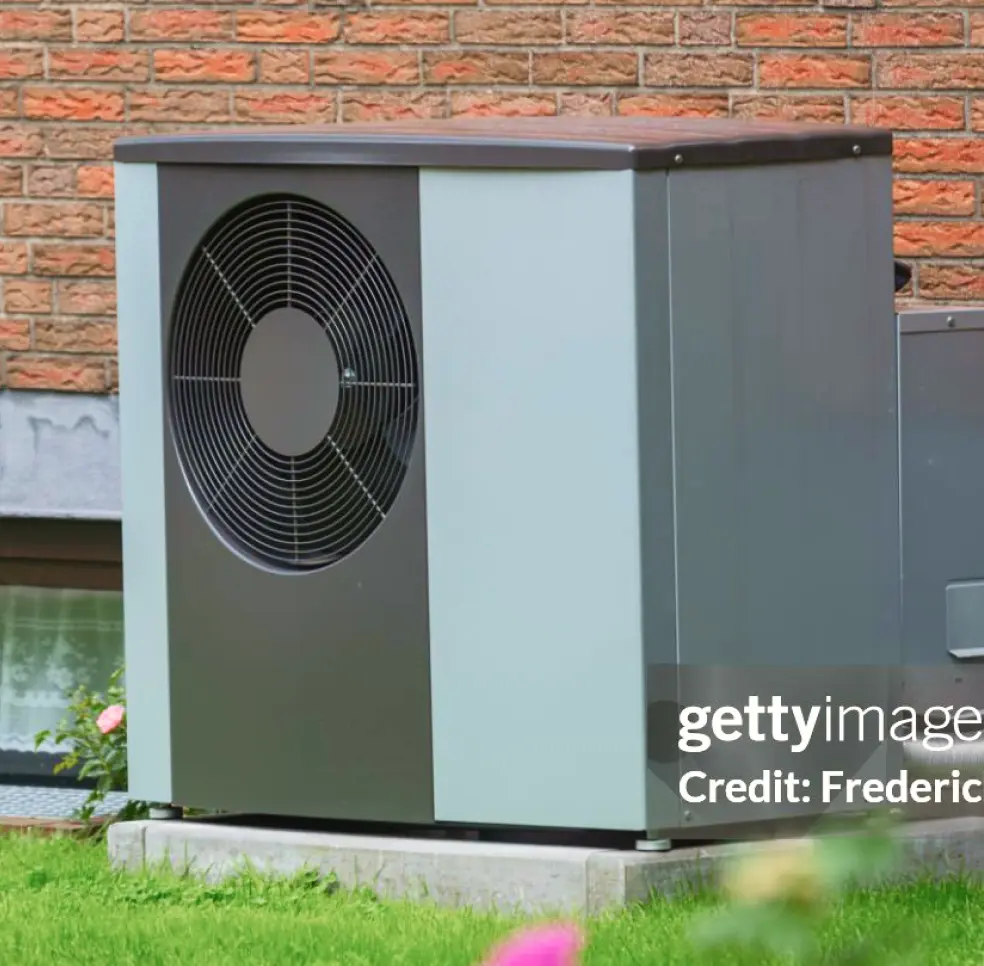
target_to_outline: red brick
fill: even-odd
[[[4,208],[4,233],[10,236],[22,236],[73,237],[80,238],[102,236],[104,225],[104,209],[101,204],[80,202],[61,204],[39,203],[7,203]]]
[[[243,11],[238,12],[236,26],[236,40],[249,43],[318,44],[328,43],[338,39],[340,31],[340,19],[336,13],[310,14],[305,12]]]
[[[881,0],[877,5],[885,7],[934,8],[965,8],[969,6],[977,6],[980,0]]]
[[[77,277],[112,277],[115,267],[113,247],[109,245],[79,244],[62,244],[50,243],[33,245],[32,260],[32,268],[36,274],[46,276]]]
[[[307,91],[285,92],[266,92],[257,90],[238,93],[235,99],[235,115],[238,120],[265,123],[321,123],[334,121],[336,112],[336,101],[334,93],[316,93]]]
[[[615,103],[614,95],[610,93],[592,93],[577,91],[560,92],[558,99],[559,113],[563,115],[582,116],[610,116],[614,113]]]
[[[0,245],[0,275],[21,275],[26,273],[28,269],[28,251],[26,243],[7,241],[3,241]]]
[[[556,7],[580,5],[586,5],[589,0],[530,0],[524,5],[533,6]],[[515,0],[486,0],[487,4],[491,6],[506,5],[511,6],[515,6]],[[680,0],[680,2],[691,2],[691,0]],[[692,2],[698,2],[698,0],[692,0]]]
[[[129,35],[131,41],[163,41],[169,43],[185,41],[198,42],[231,40],[233,33],[232,14],[226,11],[203,9],[184,9],[172,10],[164,9],[130,10]]]
[[[131,92],[128,96],[128,111],[131,119],[139,121],[197,123],[227,121],[230,117],[230,93],[223,90],[171,89],[145,89]]]
[[[124,98],[121,92],[102,89],[42,87],[32,87],[23,89],[22,96],[23,109],[25,118],[40,120],[114,121],[122,120],[124,115]]]
[[[572,11],[567,14],[567,42],[576,44],[609,45],[664,45],[673,44],[675,39],[675,15],[669,11],[639,11],[627,10],[615,11],[598,10],[594,11]]]
[[[395,52],[342,50],[335,50],[330,52],[316,53],[314,63],[314,75],[317,83],[365,84],[369,85],[388,84],[416,84],[419,80],[419,54],[415,52]]]
[[[72,39],[72,19],[70,10],[4,10],[0,9],[0,41],[34,40],[39,41],[67,41]]]
[[[116,351],[116,326],[114,322],[101,321],[37,320],[34,325],[34,349],[43,352],[74,353],[111,353]]]
[[[971,13],[969,16],[970,38],[970,44],[973,46],[984,46],[984,13]]]
[[[247,51],[218,49],[200,50],[160,49],[154,51],[154,64],[155,76],[158,81],[189,82],[247,82],[255,79],[256,67],[255,55]]]
[[[342,120],[348,122],[390,120],[421,118],[425,119],[446,117],[447,108],[446,94],[442,91],[418,91],[404,92],[348,92],[343,93],[342,112]]]
[[[984,132],[984,97],[976,97],[971,100],[971,127],[973,131]]]
[[[452,7],[467,6],[474,6],[475,0],[387,0],[386,6],[391,7],[407,7],[411,8],[421,6],[425,6],[429,8],[439,6],[448,6]]]
[[[653,87],[706,87],[711,88],[744,86],[751,85],[753,78],[753,58],[750,54],[727,52],[718,54],[657,52],[645,56],[645,85]]]
[[[3,286],[3,311],[9,315],[43,315],[51,313],[53,305],[52,282],[26,279],[6,279]]]
[[[259,78],[261,83],[283,85],[308,84],[311,79],[311,57],[309,51],[303,50],[272,49],[260,52],[259,67]]]
[[[529,55],[525,53],[462,52],[424,53],[423,58],[425,77],[429,83],[472,84],[520,83],[525,85],[529,80]]]
[[[984,255],[984,223],[968,221],[897,221],[895,225],[895,252],[902,257],[924,257],[942,253],[952,256],[967,257],[979,257]]]
[[[978,301],[984,299],[984,271],[978,266],[945,265],[925,264],[918,267],[919,295],[925,298],[951,301]]]
[[[57,296],[58,312],[69,315],[113,316],[116,311],[116,287],[113,281],[90,281],[59,281],[57,287]]]
[[[80,197],[112,199],[114,194],[114,173],[112,165],[108,164],[100,165],[92,164],[83,166],[78,170],[77,179],[77,192]]]
[[[102,392],[107,390],[106,368],[102,359],[87,357],[57,356],[24,353],[8,355],[6,366],[6,386],[11,389],[23,389],[57,391]]]
[[[965,173],[977,175],[984,169],[984,139],[969,137],[949,137],[945,138],[896,138],[893,149],[895,170],[904,173],[954,174]]]
[[[976,205],[975,183],[968,180],[911,179],[895,179],[893,194],[896,214],[907,215],[925,215],[966,216],[974,214]]]
[[[49,158],[79,160],[102,160],[112,156],[114,141],[127,132],[116,127],[88,127],[76,124],[47,127],[44,134],[45,153]]]
[[[0,350],[17,351],[24,351],[30,348],[31,333],[30,320],[0,318]]]
[[[23,175],[24,169],[20,164],[0,164],[0,196],[7,197],[13,197],[20,196],[23,192]]]
[[[451,92],[450,111],[452,116],[462,115],[483,117],[488,116],[548,116],[557,114],[556,98],[552,95],[537,93],[507,93],[490,91],[486,92],[466,90]]]
[[[699,118],[727,117],[729,113],[728,95],[654,94],[624,94],[619,97],[617,104],[617,114],[624,116],[643,116]]]
[[[81,43],[118,43],[123,41],[125,36],[124,15],[123,10],[90,10],[83,7],[75,7],[74,41]]]
[[[959,130],[965,126],[965,107],[963,97],[890,95],[857,97],[851,100],[851,121],[860,125],[890,128],[894,130]]]
[[[454,21],[455,39],[460,44],[484,44],[510,46],[537,44],[557,44],[563,40],[563,25],[560,13],[553,11],[523,11],[469,10],[456,12]]]
[[[746,96],[735,96],[732,106],[733,117],[744,119],[776,120],[821,123],[843,123],[845,119],[845,107],[843,97],[798,95],[750,95]]]
[[[76,192],[76,167],[72,165],[52,165],[48,164],[29,167],[27,179],[27,195],[35,198],[46,197],[73,197]]]
[[[0,49],[0,80],[15,80],[39,78],[44,77],[44,53],[41,47],[28,48],[9,47]]]
[[[634,7],[644,7],[649,8],[667,6],[675,7],[694,6],[699,6],[703,0],[594,0],[598,6],[607,6],[616,5],[627,8]]]
[[[585,51],[567,51],[555,53],[533,53],[533,80],[535,84],[560,85],[637,85],[639,81],[638,72],[638,56],[632,52]]]
[[[726,46],[732,43],[733,18],[731,13],[715,11],[704,11],[696,12],[682,11],[677,14],[679,39],[680,45],[691,46]]]
[[[346,42],[352,44],[380,45],[395,44],[436,44],[449,42],[450,36],[450,15],[444,12],[408,13],[395,12],[391,13],[359,12],[350,14],[346,17],[344,34]]]
[[[0,124],[0,157],[39,157],[42,153],[44,141],[41,131],[36,128],[23,125],[7,124]]]
[[[0,117],[4,118],[15,119],[20,116],[18,90],[18,85],[12,85],[9,87],[0,87]]]
[[[145,81],[149,75],[149,55],[144,52],[100,48],[90,49],[70,48],[66,49],[50,49],[48,53],[48,63],[49,77],[53,79],[71,79],[82,78],[92,80]]]
[[[964,42],[964,25],[962,13],[894,13],[871,13],[856,16],[852,24],[852,45],[859,47],[909,47],[962,46]]]
[[[876,66],[876,85],[883,88],[950,89],[973,89],[984,86],[984,53],[936,54],[887,53],[877,55]]]
[[[812,88],[816,89],[865,87],[870,84],[871,70],[869,57],[862,55],[839,55],[777,53],[760,55],[759,64],[759,85],[764,88]]]
[[[843,15],[831,15],[788,13],[752,13],[738,15],[735,26],[737,43],[741,46],[776,47],[845,47],[847,42],[847,17]]]

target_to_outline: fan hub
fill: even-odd
[[[300,456],[314,449],[328,434],[338,405],[339,387],[339,365],[332,345],[323,327],[309,314],[297,308],[279,308],[259,319],[246,341],[240,366],[240,390],[247,417],[258,438],[275,452],[288,457]]]

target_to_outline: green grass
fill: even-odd
[[[131,875],[109,871],[103,846],[69,839],[12,835],[0,837],[0,964],[14,966],[336,966],[475,966],[485,949],[518,923],[489,915],[439,910],[428,906],[377,902],[371,896],[328,891],[311,878],[280,883],[249,876],[218,887],[168,874]],[[923,884],[852,895],[834,912],[823,938],[828,951],[884,928],[910,951],[918,950],[917,966],[980,966],[984,961],[984,886],[964,880],[939,885]],[[655,904],[590,923],[586,966],[607,966],[763,963],[762,956],[699,955],[687,941],[688,928],[709,900],[698,898]]]

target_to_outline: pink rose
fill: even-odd
[[[482,966],[577,966],[579,953],[583,945],[583,936],[576,926],[569,925],[547,925],[521,931],[499,946]]]
[[[125,710],[123,706],[119,705],[110,705],[98,717],[96,723],[99,730],[102,734],[107,734],[119,727],[123,720],[125,715]]]

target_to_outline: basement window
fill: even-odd
[[[0,527],[0,781],[49,778],[58,753],[64,750],[50,741],[35,752],[34,735],[41,730],[55,727],[67,711],[66,689],[81,685],[102,689],[123,658],[122,570],[119,523],[111,522],[5,519]]]

